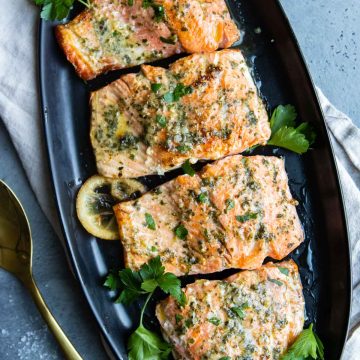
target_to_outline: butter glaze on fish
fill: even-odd
[[[302,243],[304,236],[295,206],[297,202],[292,198],[289,188],[283,160],[275,157],[258,156],[246,157],[235,155],[206,166],[196,176],[182,175],[135,200],[118,204],[114,208],[119,227],[121,241],[124,248],[125,266],[136,270],[150,259],[159,255],[166,270],[179,276],[187,274],[212,273],[231,268],[254,269],[260,267],[267,256],[280,261]],[[157,226],[153,230],[147,226],[146,219],[150,215]]]
[[[186,306],[180,308],[173,298],[169,297],[158,304],[156,310],[156,315],[161,325],[163,335],[172,345],[175,359],[198,360],[240,359],[263,360],[278,360],[301,332],[304,325],[304,300],[300,278],[297,266],[292,260],[276,264],[269,263],[256,270],[240,272],[224,280],[199,280],[184,289],[187,300]]]
[[[178,167],[188,159],[195,162],[201,159],[216,160],[225,156],[239,153],[255,145],[267,143],[271,133],[267,113],[241,52],[237,50],[223,50],[218,52],[192,55],[179,60],[172,64],[168,70],[163,68],[143,65],[140,73],[124,75],[118,80],[91,94],[91,139],[99,174],[108,177],[137,177],[163,173]]]
[[[154,1],[146,7],[144,0],[134,0],[132,6],[129,1],[121,0],[92,0],[90,8],[84,11],[67,24],[57,26],[55,32],[59,43],[68,59],[74,66],[79,76],[85,80],[90,80],[101,74],[110,70],[126,68],[164,58],[182,52],[205,52],[230,47],[239,37],[239,31],[230,16],[224,0],[207,1],[201,0]],[[156,6],[163,6],[165,17],[157,17],[154,10]]]

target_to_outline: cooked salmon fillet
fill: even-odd
[[[268,118],[264,105],[258,93],[242,54],[237,50],[223,50],[218,52],[192,55],[179,60],[172,64],[168,70],[163,68],[143,65],[140,73],[127,75],[91,94],[91,140],[94,150],[99,173],[107,177],[136,177],[154,174],[160,174],[178,167],[189,158],[193,163],[200,159],[218,159],[227,155],[236,154],[258,144],[266,144],[271,134]]]
[[[218,161],[210,165],[205,166],[203,170],[194,176],[184,175],[162,185],[135,201],[120,203],[114,207],[123,246],[126,266],[132,269],[137,269],[151,258],[159,255],[167,271],[172,272],[179,276],[186,274],[211,273],[230,268],[253,269],[260,267],[266,257],[281,260],[297,247],[304,239],[302,227],[295,208],[296,201],[292,198],[289,188],[283,160],[275,157],[256,156],[248,157],[236,155]]]
[[[56,36],[68,59],[74,66],[79,76],[85,80],[90,80],[102,73],[112,70],[125,68],[168,57],[174,54],[186,51],[191,53],[213,51],[219,48],[226,48],[232,45],[239,37],[239,31],[231,19],[224,0],[207,1],[201,0],[146,1],[142,0],[92,0],[90,8],[84,11],[73,20],[66,24],[56,26]]]
[[[159,303],[156,309],[156,314],[161,326],[164,337],[173,345],[173,352],[175,359],[200,360],[204,359],[211,360],[227,359],[278,360],[304,328],[304,298],[302,292],[302,286],[297,266],[292,260],[276,264],[269,263],[256,270],[240,272],[222,281],[199,280],[185,288],[187,303],[185,307],[179,307],[176,301],[170,297]]]

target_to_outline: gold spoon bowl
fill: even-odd
[[[42,297],[35,283],[32,273],[32,240],[30,226],[25,212],[19,200],[9,187],[5,183],[0,180],[0,267],[15,275],[25,286],[30,292],[41,314],[49,327],[67,359],[72,360],[81,360],[81,357],[67,337],[49,310]]]

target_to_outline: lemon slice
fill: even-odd
[[[141,183],[135,180],[121,179],[111,179],[96,175],[88,179],[82,186],[78,194],[76,201],[76,207],[78,219],[87,231],[94,236],[106,240],[115,240],[119,239],[119,234],[116,219],[113,210],[113,206],[119,202],[129,200],[141,195],[146,189]]]
[[[138,197],[142,194],[146,192],[146,187],[140,182],[136,180],[132,179],[118,179],[113,181],[111,187],[111,195],[115,198],[120,202],[125,201],[136,199]]]

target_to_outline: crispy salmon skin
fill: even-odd
[[[230,49],[212,53],[191,55],[172,64],[168,70],[163,68],[143,65],[140,73],[124,75],[118,80],[91,94],[91,130],[90,134],[99,173],[107,177],[137,177],[155,174],[160,174],[178,167],[189,158],[193,163],[200,159],[216,160],[227,155],[239,153],[255,145],[266,144],[271,134],[267,113],[241,52]]]
[[[295,208],[296,201],[292,198],[289,188],[283,160],[275,157],[256,156],[248,157],[236,155],[218,161],[204,167],[202,171],[194,176],[184,175],[164,184],[135,201],[120,203],[114,207],[124,251],[126,267],[137,269],[151,258],[159,255],[167,271],[173,272],[177,275],[204,273],[211,273],[230,268],[253,269],[260,267],[267,256],[281,261],[304,240],[303,230]]]
[[[172,344],[175,359],[200,360],[205,359],[212,360],[227,359],[278,360],[301,332],[304,324],[304,301],[301,282],[297,266],[292,260],[276,264],[269,263],[256,270],[240,272],[222,281],[199,280],[185,288],[187,303],[185,307],[179,307],[176,301],[170,297],[159,303],[156,309],[156,315],[160,323],[164,337]]]
[[[112,70],[125,68],[164,58],[185,51],[192,53],[197,52],[210,51],[231,46],[239,37],[239,31],[231,19],[224,0],[207,1],[201,0],[148,1],[138,0],[131,1],[121,0],[92,0],[90,8],[84,11],[70,22],[56,27],[56,36],[69,61],[73,64],[79,76],[85,80],[90,80],[102,73]]]

